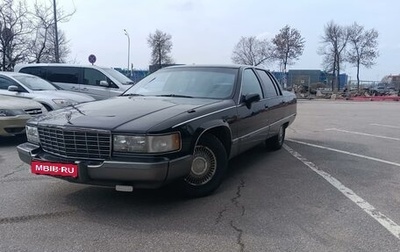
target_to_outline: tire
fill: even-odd
[[[195,148],[190,174],[184,178],[181,184],[182,190],[185,195],[191,197],[201,197],[209,195],[217,189],[220,185],[226,172],[228,160],[226,150],[220,141],[214,136],[210,134],[206,134],[200,138]]]
[[[281,149],[283,145],[285,137],[285,132],[286,128],[285,125],[282,125],[279,130],[278,134],[275,136],[269,139],[267,139],[266,144],[269,149],[275,151]]]

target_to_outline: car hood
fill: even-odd
[[[30,109],[35,109],[42,108],[42,105],[32,100],[28,99],[5,96],[0,95],[0,109],[25,109],[23,110]]]
[[[219,100],[183,98],[140,97],[117,97],[109,99],[86,103],[51,112],[30,122],[42,125],[104,129],[125,132],[147,132],[150,128],[181,114],[193,117],[199,115],[200,108],[215,103],[223,103]]]
[[[79,103],[84,102],[92,101],[96,100],[92,97],[88,95],[75,92],[68,91],[62,90],[43,90],[39,91],[33,91],[32,94],[34,94],[37,99],[39,96],[48,98],[49,96],[53,99],[69,99],[75,101]]]

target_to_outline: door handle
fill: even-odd
[[[83,89],[80,90],[82,91],[88,91],[88,89],[87,88],[83,88]]]

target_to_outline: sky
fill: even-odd
[[[158,29],[171,35],[173,45],[171,56],[177,64],[230,64],[233,49],[242,36],[247,37],[252,36],[271,39],[286,25],[298,30],[306,41],[303,55],[288,69],[322,69],[322,57],[317,53],[325,27],[330,20],[339,25],[350,25],[356,22],[368,29],[376,29],[379,33],[379,56],[376,60],[376,65],[369,69],[361,68],[360,76],[361,80],[377,81],[390,74],[400,74],[400,34],[398,26],[400,19],[398,13],[400,2],[396,0],[290,0],[282,1],[252,0],[124,0],[57,0],[57,6],[67,12],[76,11],[69,22],[57,24],[65,33],[71,50],[68,61],[81,64],[89,64],[88,57],[92,53],[97,57],[96,65],[125,68],[128,66],[128,38],[124,32],[125,28],[130,38],[130,51],[129,60],[135,69],[148,69],[151,51],[147,43],[148,35]],[[356,79],[356,68],[346,63],[342,69],[352,80]],[[273,71],[278,71],[279,67],[276,62],[264,66]]]

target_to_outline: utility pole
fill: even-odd
[[[54,19],[55,39],[55,59],[56,63],[59,63],[59,41],[58,36],[57,19],[57,15],[56,0],[53,0]]]

